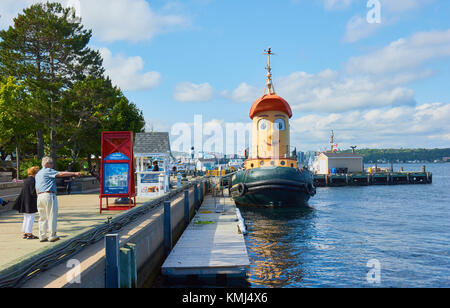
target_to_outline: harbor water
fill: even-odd
[[[241,211],[248,228],[246,240],[251,266],[248,281],[252,287],[450,287],[450,164],[428,164],[427,171],[433,172],[433,185],[409,185],[318,188],[316,196],[309,201],[310,208],[269,209],[261,208],[242,208]],[[422,165],[416,164],[403,164],[404,171],[419,171]],[[400,165],[394,165],[395,170],[399,170]]]

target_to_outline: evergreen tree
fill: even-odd
[[[45,140],[49,144],[48,151],[52,157],[56,159],[58,149],[62,147],[67,140],[67,136],[59,135],[59,132],[64,132],[66,123],[65,114],[66,109],[62,102],[63,94],[77,82],[88,76],[95,78],[101,78],[104,72],[99,52],[91,50],[87,46],[92,35],[91,30],[86,30],[76,18],[73,9],[63,8],[61,4],[48,2],[33,5],[26,9],[14,19],[14,25],[0,32],[0,75],[7,76],[13,76],[25,86],[32,102],[33,108],[29,111],[37,125],[36,133],[37,139],[38,155],[42,157]]]

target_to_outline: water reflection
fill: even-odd
[[[307,243],[311,240],[314,219],[315,215],[314,209],[309,207],[295,208],[254,208],[242,207],[241,212],[247,224],[248,230],[252,236],[246,238],[249,256],[251,261],[251,267],[249,281],[254,287],[285,287],[297,282],[301,282],[304,276],[303,267],[303,254],[309,248]]]

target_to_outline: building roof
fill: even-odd
[[[134,146],[134,153],[165,153],[170,152],[170,141],[168,132],[151,132],[149,133],[137,133],[135,137]]]
[[[330,158],[362,158],[361,154],[355,153],[335,152],[323,152],[322,154]]]
[[[256,114],[261,112],[268,111],[280,111],[286,113],[291,119],[292,115],[292,111],[289,105],[286,100],[279,96],[275,94],[266,94],[254,102],[251,108],[249,116],[252,120]]]

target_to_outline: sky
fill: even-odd
[[[86,28],[94,30],[90,47],[99,50],[104,60],[105,72],[144,113],[148,130],[171,132],[177,122],[194,123],[194,115],[201,115],[205,124],[250,123],[249,112],[252,103],[264,93],[267,59],[263,52],[270,46],[276,54],[272,59],[272,71],[276,93],[288,101],[293,111],[291,126],[291,145],[300,150],[322,150],[328,143],[330,131],[334,130],[336,141],[342,150],[356,144],[360,148],[435,148],[450,147],[450,25],[450,0],[179,0],[57,0],[64,5],[74,7]],[[13,17],[38,0],[0,0],[0,28],[4,29],[12,24]],[[171,139],[176,143],[175,133]]]

